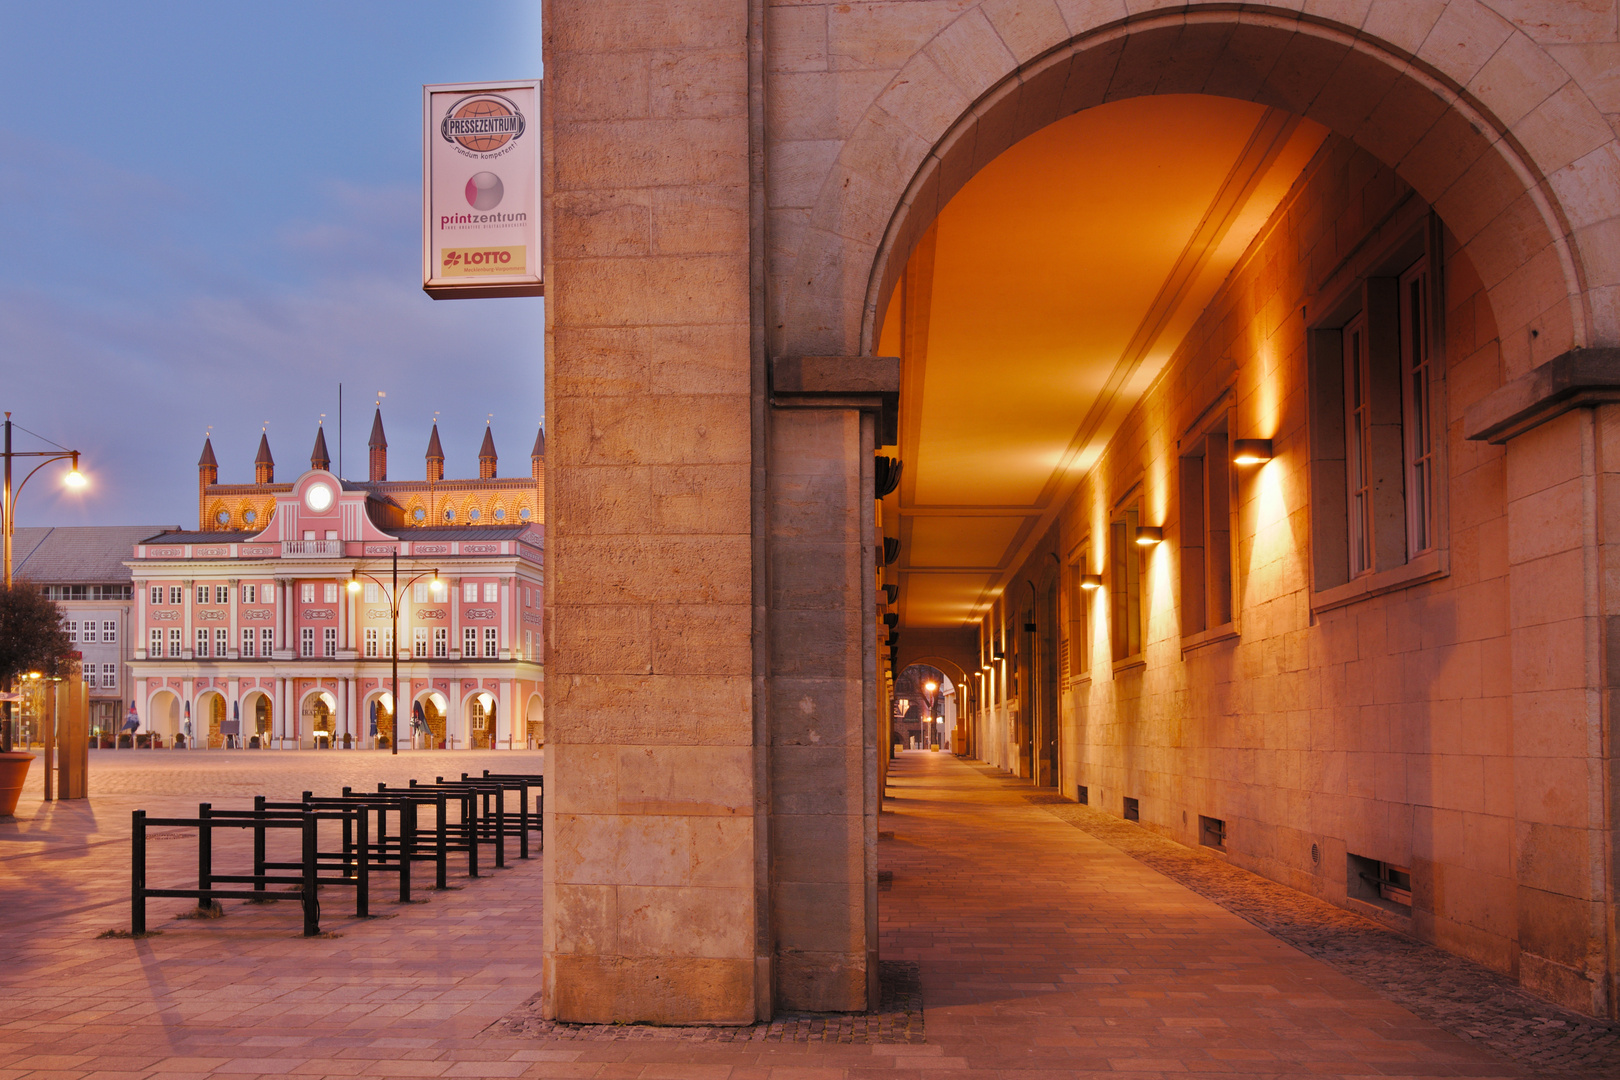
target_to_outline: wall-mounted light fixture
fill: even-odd
[[[992,657],[993,661],[1000,661],[1004,659],[1005,655],[1004,651],[998,649],[993,652]]]
[[[897,602],[899,593],[899,588],[898,584],[888,583],[882,586],[886,599],[887,604],[892,605]]]
[[[1239,439],[1232,442],[1232,460],[1235,465],[1255,465],[1267,463],[1273,458],[1272,439]]]
[[[882,621],[886,626],[893,628],[897,626],[899,617],[897,613],[891,612],[883,614]]]
[[[1096,590],[1102,587],[1102,576],[1099,574],[1083,573],[1080,578],[1080,587],[1085,590]]]
[[[1135,541],[1138,546],[1149,547],[1162,543],[1163,538],[1163,527],[1151,526],[1137,526],[1135,534]]]

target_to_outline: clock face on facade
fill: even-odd
[[[305,491],[304,500],[307,507],[312,511],[318,513],[326,511],[332,506],[334,495],[332,488],[328,485],[323,483],[316,483],[309,486]]]

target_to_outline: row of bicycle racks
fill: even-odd
[[[235,899],[261,903],[286,899],[301,902],[304,936],[320,935],[320,888],[353,889],[356,917],[369,917],[371,878],[377,874],[396,874],[399,902],[411,902],[413,864],[433,864],[435,888],[446,889],[449,857],[465,855],[468,877],[479,877],[480,848],[492,846],[494,867],[505,868],[508,840],[516,840],[519,859],[530,859],[530,832],[542,842],[543,777],[537,774],[496,774],[486,770],[479,778],[463,773],[459,782],[438,777],[432,785],[412,780],[406,788],[379,783],[375,794],[344,788],[340,797],[317,797],[306,791],[298,802],[277,802],[256,795],[253,810],[219,810],[202,802],[195,818],[149,817],[144,809],[133,811],[132,858],[132,935],[146,935],[146,899],[157,897],[196,898],[199,915],[215,911],[218,900]],[[147,829],[197,829],[198,880],[196,889],[147,887]],[[250,875],[214,872],[214,832],[220,829],[252,830],[253,866]],[[302,853],[298,861],[272,859],[267,849],[270,834],[279,830],[299,833]],[[536,793],[532,812],[529,794]]]

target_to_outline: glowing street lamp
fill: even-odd
[[[398,754],[399,734],[398,658],[400,646],[398,631],[398,618],[403,594],[399,584],[398,551],[397,545],[392,555],[391,585],[386,585],[375,576],[352,569],[347,588],[351,594],[360,592],[361,586],[360,577],[366,577],[388,593],[391,618],[390,652],[391,670],[390,694],[393,704],[391,708],[392,730],[390,737],[390,748],[393,755]],[[430,578],[430,585],[437,592],[442,585],[437,568],[413,576],[405,584],[405,589],[423,578]]]
[[[55,450],[35,451],[14,451],[12,447],[13,422],[8,410],[5,414],[3,455],[4,463],[4,489],[0,501],[0,532],[3,536],[3,577],[5,588],[10,589],[13,579],[13,539],[15,524],[14,503],[23,486],[43,467],[53,461],[68,460],[71,464],[70,471],[64,479],[65,486],[76,490],[85,488],[89,481],[79,469],[79,451],[59,447]],[[13,488],[13,459],[19,457],[35,457],[43,459]]]

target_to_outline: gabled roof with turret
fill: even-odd
[[[479,457],[481,461],[485,459],[493,459],[497,457],[492,435],[492,429],[486,425],[486,432],[479,453]]]
[[[274,464],[268,442],[267,433],[261,434],[261,439],[255,460],[255,464]]]
[[[198,463],[199,467],[213,467],[217,469],[217,461],[212,447],[210,438],[205,437],[205,443]]]
[[[436,423],[432,427],[430,438],[425,456],[429,460],[443,461],[445,456],[442,447]]]
[[[381,419],[379,406],[374,413],[374,421],[368,441],[368,449],[387,449],[387,444]]]
[[[538,431],[531,454],[531,458],[543,458],[546,453],[546,443],[544,426],[542,424]]]
[[[317,435],[311,457],[311,468],[329,472],[331,460],[324,437],[324,426],[318,426]]]

